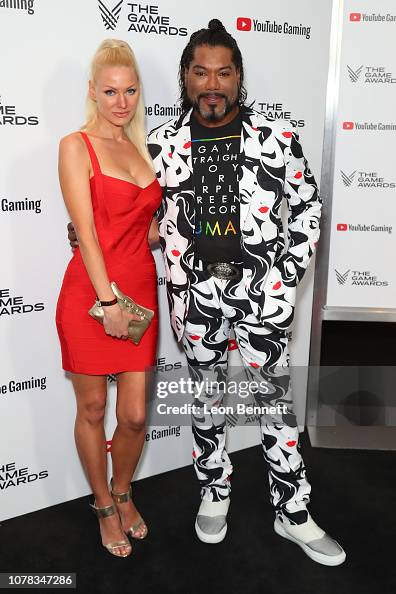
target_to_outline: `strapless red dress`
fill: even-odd
[[[89,152],[94,174],[90,181],[95,226],[110,281],[115,281],[120,289],[140,304],[154,310],[154,318],[137,346],[130,340],[117,339],[106,334],[102,325],[88,315],[88,311],[95,301],[95,292],[86,270],[79,248],[77,248],[66,270],[57,304],[56,321],[61,348],[63,369],[75,373],[94,375],[104,375],[127,371],[143,371],[155,363],[158,327],[157,282],[155,262],[148,243],[148,231],[154,214],[160,205],[162,190],[156,179],[144,189],[130,182],[102,174],[98,160],[90,140],[85,133],[81,133]]]

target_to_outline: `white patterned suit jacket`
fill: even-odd
[[[243,279],[253,312],[268,328],[284,332],[293,320],[297,284],[305,272],[318,240],[321,203],[316,183],[303,154],[295,128],[285,120],[270,120],[265,115],[244,106],[241,110],[242,122],[239,171],[240,220],[242,254],[244,262]],[[166,123],[151,131],[148,136],[148,146],[163,193],[162,205],[157,213],[162,251],[164,256],[168,298],[172,327],[178,340],[182,337],[189,304],[190,279],[194,256],[193,242],[195,218],[195,202],[191,148],[190,111],[177,119]],[[286,200],[289,213],[286,245],[281,215],[282,200]]]

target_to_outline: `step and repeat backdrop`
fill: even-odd
[[[54,321],[57,296],[71,251],[67,239],[66,225],[68,221],[57,179],[58,139],[83,125],[88,67],[93,53],[104,38],[115,37],[128,41],[136,53],[143,79],[148,129],[179,115],[177,77],[179,58],[192,32],[207,25],[210,18],[219,18],[238,42],[244,56],[249,105],[276,118],[290,119],[298,127],[305,152],[316,177],[320,178],[332,0],[322,0],[319,9],[316,0],[274,3],[252,0],[241,3],[201,1],[197,12],[192,4],[170,0],[136,3],[119,0],[0,0],[0,54],[3,60],[0,75],[0,255],[0,521],[90,493],[74,444],[75,398],[70,381],[61,368],[60,352]],[[141,478],[191,463],[191,427],[171,426],[148,426],[144,453],[135,478]],[[312,298],[312,267],[299,288],[297,314],[290,334],[293,365],[307,366]],[[157,365],[160,374],[185,365],[184,356],[172,337],[169,325],[161,254],[156,250],[161,323]],[[360,168],[387,181],[392,175],[389,164],[347,152],[341,168],[351,185],[358,182]],[[371,49],[366,57],[347,58],[357,85],[365,85],[367,68],[376,67],[390,73],[394,67]],[[229,451],[260,442],[256,418],[247,416],[242,427],[229,428]],[[115,423],[115,377],[108,377],[109,393],[106,426],[109,452]],[[386,89],[373,84],[357,91],[368,103],[386,95]],[[349,133],[356,136],[354,148],[365,134],[374,139],[379,150],[382,136],[391,132],[355,130]],[[299,407],[305,407],[305,380],[294,385]],[[349,219],[346,215],[339,222],[356,225],[367,223],[362,213]],[[385,273],[363,258],[364,268],[382,279]],[[374,236],[389,250],[388,232],[378,231]],[[230,355],[234,365],[238,361],[235,341],[230,339]],[[391,226],[394,222],[382,220],[378,210],[375,217],[379,226]],[[357,197],[370,190],[350,187]],[[346,119],[358,118],[356,104]],[[337,270],[344,275],[344,266],[337,262]],[[350,264],[362,268],[361,260]],[[387,198],[389,189],[380,189]],[[381,27],[362,23],[361,27]],[[365,111],[358,115],[364,123]]]
[[[393,145],[396,140],[396,54],[394,50],[394,42],[396,31],[396,4],[391,0],[383,0],[379,2],[350,0],[344,6],[339,84],[338,112],[335,127],[335,151],[329,267],[328,276],[327,306],[373,308],[395,308],[396,267],[389,265],[395,252],[396,243],[396,175]]]

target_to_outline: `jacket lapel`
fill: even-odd
[[[171,141],[172,165],[179,183],[179,186],[183,187],[190,186],[191,190],[193,186],[193,169],[192,164],[191,137],[190,116],[191,118],[192,108],[188,112],[182,115],[176,124],[175,131],[170,140]]]
[[[256,114],[248,108],[244,107],[241,109],[242,125],[240,151],[239,187],[240,203],[240,229],[244,229],[247,217],[250,209],[252,197],[256,189],[257,183],[257,174],[260,163],[261,147],[259,138],[258,119]]]

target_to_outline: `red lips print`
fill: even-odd
[[[176,249],[175,249],[171,251],[172,255],[174,255],[176,257],[180,256],[180,251]]]
[[[254,362],[250,362],[250,366],[256,369],[260,367],[260,365],[258,363]]]
[[[171,152],[168,153],[169,158],[173,158],[173,153]]]
[[[295,179],[300,179],[302,177],[302,173],[303,172],[299,171],[297,172],[296,172],[295,176],[294,174]]]
[[[295,446],[297,442],[295,440],[291,440],[287,442],[286,441],[286,445],[289,447],[293,447]]]
[[[191,147],[192,143],[191,141],[187,141],[183,146],[184,149],[187,149]]]
[[[284,132],[283,131],[282,136],[286,138],[290,138],[292,137],[292,133],[290,132],[286,132],[288,131]]]
[[[200,336],[196,335],[190,335],[190,338],[193,340],[199,340],[200,338]]]
[[[235,339],[230,339],[228,343],[228,349],[229,351],[234,350],[236,350],[238,347]]]
[[[258,210],[260,211],[258,212],[264,213],[268,212],[269,208],[270,207],[264,206],[260,207]]]
[[[282,285],[281,281],[279,281],[275,283],[272,288],[274,289],[272,290],[276,290],[280,289],[281,285]]]

